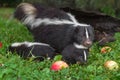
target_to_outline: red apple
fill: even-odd
[[[107,46],[106,46],[101,49],[101,53],[103,53],[103,54],[111,51],[111,47]]]
[[[2,42],[0,42],[0,49],[2,46]]]
[[[114,61],[110,60],[108,61],[107,61],[104,63],[104,67],[110,70],[115,70],[119,68],[118,64]]]
[[[67,68],[68,66],[68,64],[66,62],[62,61],[58,61],[54,62],[51,66],[51,70],[57,71],[63,69],[63,68]]]

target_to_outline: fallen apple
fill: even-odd
[[[0,49],[2,46],[2,42],[0,42]]]
[[[111,47],[107,46],[106,46],[101,49],[101,53],[103,53],[103,54],[111,51]]]
[[[106,61],[104,64],[104,67],[110,70],[117,70],[119,67],[117,63],[115,61],[109,60],[110,61]]]
[[[66,62],[62,61],[58,61],[54,62],[51,66],[51,70],[56,71],[60,70],[64,68],[67,68],[68,66],[68,64]]]

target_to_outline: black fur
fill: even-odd
[[[58,51],[56,52],[61,52],[66,46],[73,43],[74,42],[78,43],[79,44],[83,44],[85,40],[86,39],[85,34],[82,34],[84,30],[84,27],[79,27],[75,28],[71,26],[65,25],[64,26],[58,25],[57,27],[53,25],[46,26],[42,25],[44,26],[41,26],[33,30],[32,30],[34,37],[35,41],[40,42],[38,41],[43,42],[49,44],[54,48]],[[92,33],[91,31],[91,35],[95,35]],[[91,40],[93,40],[93,37],[91,37]]]
[[[88,25],[87,27],[81,26],[76,26],[76,27],[72,24],[62,24],[56,25],[52,24],[48,25],[44,24],[41,24],[37,26],[32,26],[36,28],[31,29],[31,25],[27,24],[25,24],[29,29],[32,33],[34,37],[34,40],[38,42],[41,42],[46,43],[50,45],[57,50],[55,51],[57,52],[61,52],[66,46],[75,42],[75,43],[86,46],[86,47],[90,47],[92,45],[92,40],[93,42],[94,35],[92,26]],[[49,7],[45,7],[39,4],[30,4],[34,9],[32,13],[32,15],[36,15],[35,16],[35,19],[41,18],[42,19],[48,18],[49,19],[57,19],[62,20],[62,19],[70,21],[73,21],[69,18],[71,17],[65,12],[58,9]],[[24,7],[23,6],[25,5],[20,5],[22,6],[18,6],[15,12],[15,18],[16,18],[21,21],[27,17],[25,16],[32,16],[30,15],[27,15],[27,12],[24,11]],[[85,32],[85,28],[87,28],[89,33],[90,38],[88,39],[86,39]],[[85,42],[90,41],[91,43],[90,45],[85,44],[87,43]],[[21,13],[21,15],[18,14]]]
[[[75,14],[75,16],[79,22],[81,22],[89,24],[93,26],[95,30],[95,41],[97,41],[100,45],[104,45],[109,42],[115,41],[114,36],[115,32],[120,32],[120,19],[107,15],[102,13],[89,11],[88,13],[88,11],[84,11],[79,9],[74,9],[66,7],[67,8],[59,8],[62,10],[66,12],[69,12],[73,14],[74,16]]]
[[[53,59],[56,54],[55,55],[55,51],[52,47],[44,45],[36,45],[28,46],[26,45],[30,43],[29,42],[27,43],[22,42],[24,43],[22,43],[21,41],[22,44],[18,46],[14,46],[10,45],[9,47],[9,51],[13,52],[11,53],[16,53],[22,57],[26,59],[27,58],[34,56],[36,57],[34,58],[41,61],[44,60],[46,58],[48,58]]]
[[[75,47],[73,46],[75,45],[70,44],[72,45],[69,45],[65,48],[64,49],[62,52],[63,60],[67,62],[69,64],[73,64],[77,63],[84,64],[87,62],[87,58],[89,53],[89,50],[87,49],[79,49]],[[85,58],[83,57],[85,57],[84,53],[83,55],[84,51],[86,52],[86,61]]]

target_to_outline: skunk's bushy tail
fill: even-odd
[[[37,14],[37,10],[34,6],[34,5],[27,3],[22,3],[18,5],[15,11],[14,16],[16,19],[20,20],[23,24],[28,25],[34,21]]]

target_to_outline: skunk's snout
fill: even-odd
[[[85,40],[83,45],[86,47],[90,47],[92,45],[92,41],[88,39],[86,40]]]

